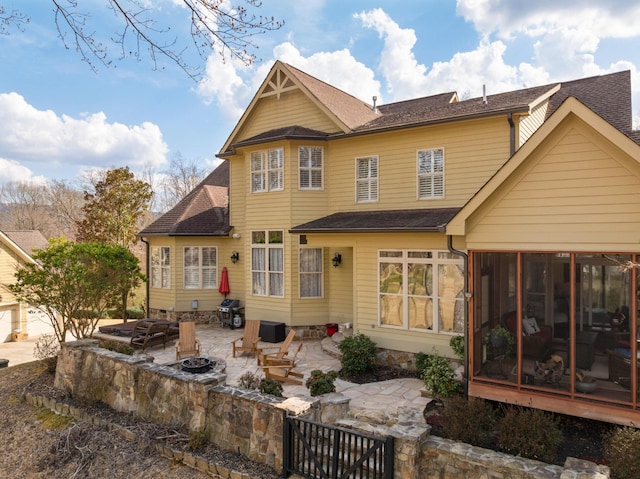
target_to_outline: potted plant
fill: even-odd
[[[485,344],[489,345],[498,350],[504,351],[506,353],[510,351],[514,343],[513,337],[509,331],[502,326],[498,324],[491,329],[485,336]]]

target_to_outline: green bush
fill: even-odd
[[[429,363],[429,355],[425,353],[420,352],[416,354],[416,368],[418,372],[420,377],[422,377],[424,373],[424,371],[428,365]]]
[[[320,370],[313,370],[306,382],[306,386],[310,391],[311,396],[317,396],[328,393],[335,392],[335,380],[338,376],[337,371],[330,371],[325,373]]]
[[[455,378],[455,372],[451,366],[448,358],[441,356],[435,351],[426,357],[422,377],[427,393],[436,398],[442,398],[447,397],[456,392],[460,389],[461,385]]]
[[[467,398],[461,395],[454,395],[443,400],[444,407],[442,415],[443,419],[442,429],[444,437],[482,447],[486,447],[490,446],[493,439],[493,433],[496,422],[496,413],[492,405],[483,399],[472,397]]]
[[[134,355],[134,349],[128,344],[122,342],[110,340],[108,341],[102,341],[98,344],[102,348],[116,352],[127,355]]]
[[[362,374],[374,370],[377,354],[377,348],[375,343],[367,336],[361,333],[358,333],[351,336],[347,336],[340,342],[338,347],[342,354],[341,361],[342,375],[346,377],[356,377]]]
[[[606,463],[611,467],[612,477],[620,479],[634,479],[640,477],[640,430],[632,427],[620,427],[609,433],[605,434],[603,438],[604,446],[604,456]]]
[[[239,387],[246,389],[254,390],[258,390],[260,387],[261,378],[253,372],[247,370],[239,379]]]
[[[549,463],[553,463],[556,458],[558,448],[563,440],[562,431],[553,415],[542,410],[525,408],[518,406],[506,406],[503,417],[498,420],[496,430],[496,444],[503,452]]]
[[[260,383],[259,388],[260,392],[278,397],[282,397],[283,387],[280,383],[272,379],[262,379]]]
[[[452,349],[458,358],[464,359],[465,349],[465,340],[464,336],[459,335],[455,335],[450,338],[449,344]]]
[[[145,311],[140,307],[128,307],[127,310],[126,318],[129,319],[144,319],[145,317]]]

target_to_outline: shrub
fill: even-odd
[[[239,387],[246,389],[254,390],[258,390],[260,387],[260,383],[261,379],[258,375],[250,371],[246,371],[239,379]]]
[[[196,431],[191,433],[189,437],[188,445],[188,449],[193,452],[201,449],[207,445],[208,441],[207,434],[203,431]]]
[[[128,344],[117,341],[109,340],[107,341],[101,341],[99,345],[102,348],[123,354],[128,355],[134,355],[134,349]]]
[[[45,363],[49,372],[55,372],[57,364],[57,360],[60,349],[60,344],[55,335],[53,334],[43,334],[36,341],[33,354],[36,359],[41,360]]]
[[[272,379],[262,379],[260,383],[259,388],[260,392],[278,397],[282,397],[283,387],[280,383]]]
[[[416,354],[416,368],[418,372],[420,377],[422,378],[424,371],[428,365],[429,363],[429,355],[425,353],[420,352]]]
[[[464,359],[465,349],[465,340],[464,336],[456,335],[451,337],[449,344],[452,349],[458,358]]]
[[[496,413],[492,405],[488,402],[482,399],[473,397],[466,398],[460,395],[454,395],[443,400],[444,408],[442,415],[444,419],[442,427],[444,437],[474,445],[484,447],[490,446],[493,438],[493,433],[496,422]]]
[[[564,439],[557,421],[552,414],[540,410],[513,406],[505,408],[504,415],[497,423],[496,434],[496,445],[504,452],[545,462],[551,463],[555,460],[558,448]]]
[[[339,348],[342,354],[341,360],[342,374],[346,377],[356,377],[362,374],[373,370],[375,366],[376,356],[377,351],[376,344],[367,336],[361,333],[345,337],[339,344]]]
[[[448,358],[441,356],[435,351],[425,359],[425,365],[423,370],[422,377],[427,393],[436,398],[442,398],[447,397],[459,390],[461,386],[459,382],[455,380],[455,373],[450,364]]]
[[[130,307],[125,311],[127,311],[126,316],[127,319],[144,319],[145,317],[145,311],[140,307]]]
[[[640,430],[632,427],[621,427],[604,435],[603,439],[604,445],[604,457],[611,469],[613,477],[621,479],[632,479],[640,477]]]
[[[313,370],[306,382],[306,386],[310,391],[311,396],[317,396],[328,393],[335,392],[336,388],[334,383],[339,374],[335,371],[330,371],[325,373],[320,370]]]

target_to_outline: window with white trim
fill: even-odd
[[[217,286],[217,248],[213,247],[201,247],[193,246],[184,248],[184,289],[215,289]]]
[[[251,192],[279,191],[284,189],[284,151],[281,147],[264,151],[251,152]]]
[[[299,189],[304,190],[321,190],[323,187],[323,147],[315,147],[299,146]]]
[[[322,284],[323,286],[323,253],[322,248],[300,248],[299,262],[300,286],[300,298],[321,298],[323,294]]]
[[[447,251],[380,250],[379,255],[379,326],[422,331],[452,333],[463,333],[464,323],[464,265],[461,258]]]
[[[252,276],[252,295],[265,296],[284,297],[284,257],[283,230],[252,231],[252,256],[251,260]]]
[[[356,202],[373,202],[378,200],[378,156],[372,156],[370,157],[366,157],[356,158]]]
[[[444,148],[436,148],[434,149],[418,150],[417,155],[417,187],[419,199],[437,199],[444,198]]]
[[[150,254],[150,274],[151,272],[150,285],[153,288],[170,289],[171,285],[171,253],[169,247],[151,247]]]

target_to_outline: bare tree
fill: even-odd
[[[69,239],[75,239],[75,225],[82,217],[82,207],[84,203],[83,193],[78,189],[64,182],[54,181],[47,184],[37,184],[26,182],[11,182],[0,185],[0,229],[11,230],[39,230],[46,238],[63,236]]]
[[[119,59],[130,57],[140,60],[145,49],[154,66],[158,68],[158,57],[164,57],[176,63],[187,75],[195,80],[202,78],[202,65],[190,65],[186,59],[187,43],[181,42],[169,25],[161,25],[157,20],[162,4],[140,0],[103,0],[106,5],[121,23],[121,30],[112,37],[110,32],[100,32],[93,24],[91,15],[78,7],[78,0],[52,0],[57,30],[66,48],[74,48],[94,71],[98,62],[106,66],[112,65],[112,56],[107,43],[114,43],[119,49]],[[239,0],[236,6],[225,0],[181,0],[190,19],[190,39],[201,58],[205,59],[211,52],[217,52],[225,58],[236,58],[249,65],[255,60],[255,54],[251,52],[257,48],[252,36],[281,28],[284,22],[256,13],[262,6],[261,0]],[[21,31],[30,18],[12,6],[8,10],[0,3],[0,33],[8,33],[8,26],[14,25]],[[100,34],[108,35],[109,40],[102,40]]]
[[[208,170],[200,166],[197,161],[185,159],[179,152],[170,162],[169,169],[164,172],[163,183],[166,197],[165,202],[167,209],[174,206],[200,183],[208,174]]]

